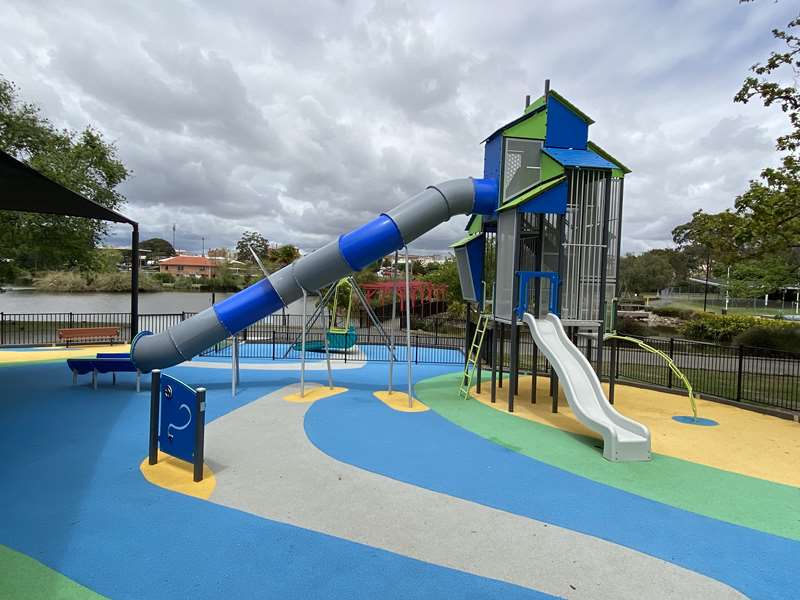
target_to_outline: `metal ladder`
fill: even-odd
[[[490,312],[480,313],[469,352],[463,375],[459,392],[459,397],[465,399],[469,396],[469,392],[477,365],[480,360],[480,351],[482,347],[484,338],[491,316]]]

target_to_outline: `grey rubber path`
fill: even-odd
[[[539,590],[562,597],[596,599],[655,598],[743,598],[741,594],[720,582],[619,545],[607,541],[404,483],[337,461],[314,447],[304,432],[304,416],[310,405],[286,402],[281,398],[300,389],[292,384],[211,422],[206,429],[206,460],[218,479],[210,501],[271,519],[372,546],[431,563]]]

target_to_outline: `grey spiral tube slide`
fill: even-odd
[[[496,180],[464,178],[448,181],[428,188],[389,211],[310,254],[304,256],[268,277],[169,329],[157,334],[142,332],[132,341],[131,358],[141,372],[170,367],[190,359],[216,343],[303,297],[303,291],[315,292],[401,248],[452,217],[461,214],[492,214],[498,206],[498,186]]]

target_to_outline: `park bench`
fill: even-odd
[[[120,328],[118,327],[108,326],[110,327],[91,327],[71,328],[57,329],[57,339],[66,341],[68,346],[70,341],[80,340],[83,341],[89,341],[108,340],[110,344],[119,336]]]

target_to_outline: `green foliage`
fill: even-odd
[[[745,238],[742,232],[746,226],[746,219],[739,215],[726,210],[720,213],[709,214],[699,210],[693,213],[691,221],[674,228],[672,232],[673,238],[679,249],[691,256],[695,256],[695,263],[701,263],[709,268],[712,263],[719,262],[728,266],[745,250],[744,246]]]
[[[639,320],[630,318],[622,318],[617,321],[616,329],[619,334],[629,335],[639,337],[645,337],[650,335],[654,332],[647,326],[647,324]]]
[[[628,294],[635,293],[654,292],[666,287],[673,281],[674,273],[668,258],[662,253],[652,251],[637,255],[629,254],[621,258],[620,267],[620,285],[622,292]]]
[[[85,270],[108,273],[109,272],[114,272],[118,270],[118,265],[122,262],[123,258],[122,252],[116,249],[108,248],[98,248],[93,251],[91,255],[91,262],[85,265]]]
[[[58,271],[54,272],[44,272],[34,280],[34,286],[42,291],[77,293],[82,292],[128,292],[131,288],[131,282],[130,273],[117,271],[105,273],[68,271]],[[139,290],[144,292],[157,291],[161,289],[160,283],[149,274],[142,274],[139,279]]]
[[[772,327],[756,326],[748,329],[737,335],[734,340],[735,344],[740,345],[777,350],[785,352],[792,352],[796,353],[800,351],[800,327],[784,327],[778,328]]]
[[[730,272],[730,294],[734,297],[747,297],[760,296],[774,291],[782,287],[797,281],[797,265],[788,257],[771,255],[760,258],[750,259],[739,261],[733,265]]]
[[[708,313],[697,313],[694,318],[684,323],[680,330],[681,335],[691,339],[720,343],[728,343],[747,330],[754,327],[761,327],[773,330],[779,330],[785,328],[797,328],[797,325],[787,321],[763,319],[748,316],[732,315],[719,315]]]
[[[456,262],[454,258],[448,258],[444,263],[440,263],[436,269],[432,269],[427,273],[419,277],[419,279],[439,284],[447,285],[446,299],[449,307],[453,307],[453,311],[459,311],[462,318],[464,314],[464,304],[461,295],[461,291]],[[448,315],[450,312],[450,308],[448,308]]]
[[[664,307],[656,307],[652,308],[652,312],[657,315],[665,317],[679,318],[680,319],[687,320],[693,318],[696,313],[694,310],[670,306],[666,306]]]
[[[153,279],[161,283],[170,283],[170,284],[174,283],[176,278],[173,274],[165,272],[159,272],[151,275]]]
[[[254,231],[245,231],[242,235],[236,245],[236,260],[246,263],[255,264],[255,261],[250,250],[250,246],[262,262],[267,262],[270,257],[269,241],[259,233]]]
[[[89,127],[80,132],[56,129],[41,113],[36,105],[20,101],[18,91],[14,84],[0,77],[0,149],[25,162],[48,177],[70,189],[108,208],[117,209],[126,201],[116,188],[128,177],[129,173],[117,156],[117,150],[113,143],[105,141],[100,133]],[[106,231],[106,224],[101,221],[72,217],[0,211],[0,258],[10,260],[13,267],[0,269],[0,273],[4,278],[13,277],[20,269],[35,270],[59,268],[84,267],[91,263],[92,251]]]
[[[290,264],[300,257],[300,253],[297,247],[296,246],[289,244],[277,247],[269,252],[269,259],[276,270]]]
[[[174,256],[176,255],[175,250],[170,242],[161,238],[151,238],[140,242],[140,249],[149,251],[151,253],[148,256],[149,259],[157,260]]]

